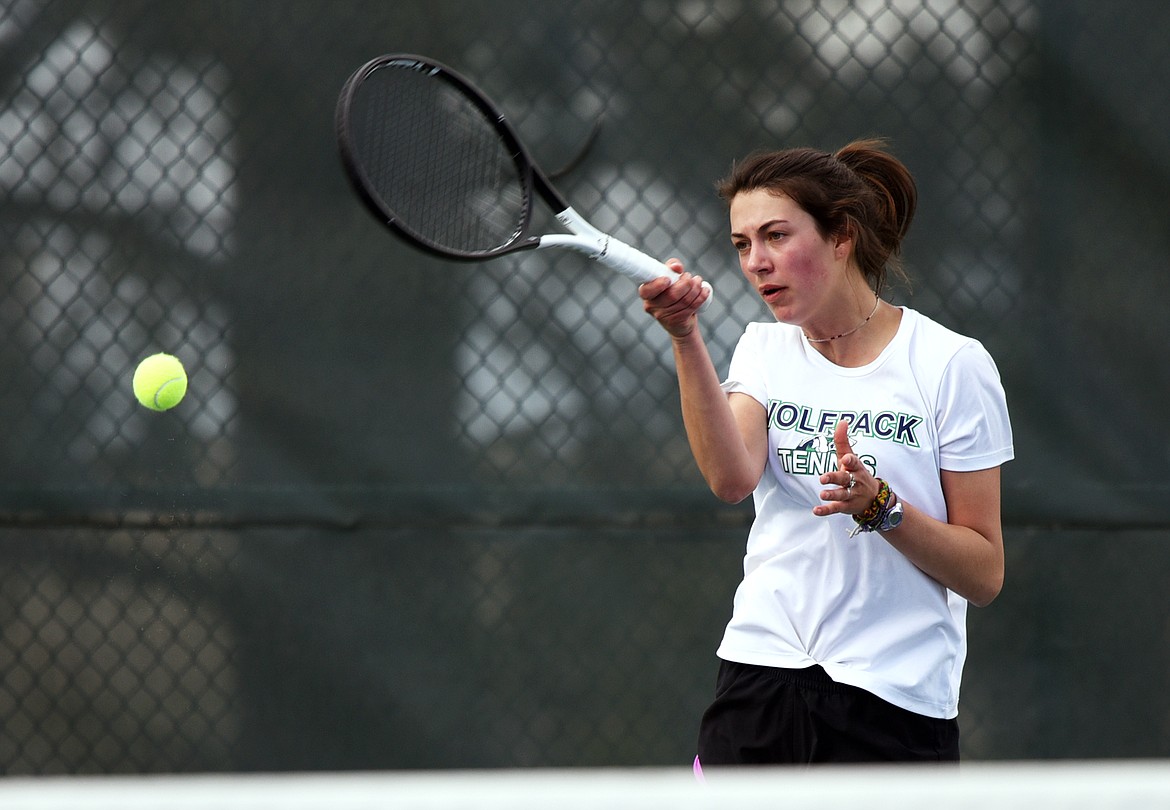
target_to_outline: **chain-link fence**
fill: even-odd
[[[730,605],[749,515],[713,501],[689,460],[666,337],[640,310],[632,285],[575,256],[540,253],[478,265],[449,265],[398,244],[353,201],[335,155],[332,108],[345,77],[372,56],[392,51],[424,52],[466,73],[500,103],[568,197],[599,226],[656,256],[678,255],[715,284],[716,302],[703,319],[716,364],[723,369],[745,323],[768,315],[739,275],[713,185],[737,157],[762,146],[808,144],[831,149],[857,137],[882,134],[918,177],[922,205],[905,252],[913,285],[893,297],[985,342],[1005,376],[1019,457],[1005,472],[1010,584],[996,606],[975,614],[963,717],[968,757],[1163,755],[1170,749],[1170,704],[1155,691],[1166,672],[1167,601],[1147,578],[1165,566],[1167,441],[1157,413],[1170,381],[1157,352],[1170,340],[1159,306],[1170,280],[1166,200],[1170,5],[1029,0],[633,0],[364,3],[5,0],[0,20],[0,421],[0,771],[21,772],[685,763],[714,672],[713,650]],[[192,378],[186,401],[158,415],[134,405],[128,383],[137,360],[158,350],[179,355]],[[1086,710],[1110,670],[1135,700],[1108,702],[1107,716]],[[1125,602],[1125,613],[1070,601],[1080,591]],[[1111,563],[1126,551],[1143,561],[1131,570]],[[1106,570],[1125,597],[1099,589]]]

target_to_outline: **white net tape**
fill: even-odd
[[[16,778],[0,781],[0,808],[7,810],[204,810],[309,810],[342,810],[470,808],[481,810],[536,808],[543,810],[658,810],[784,808],[788,810],[919,810],[1025,810],[1102,810],[1170,807],[1170,764],[1161,762],[1100,761],[1044,764],[975,764],[940,768],[916,766],[737,770],[733,772],[708,772],[702,784],[686,769],[467,771],[391,773]]]

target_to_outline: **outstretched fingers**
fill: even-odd
[[[853,451],[848,434],[849,423],[845,420],[840,420],[835,427],[833,436],[834,446],[837,457],[837,470],[821,475],[820,482],[828,487],[819,494],[824,503],[814,508],[814,515],[823,516],[838,513],[856,514],[864,511],[872,501],[876,493],[876,481]]]

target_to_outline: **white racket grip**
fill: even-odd
[[[640,283],[644,283],[659,277],[677,278],[677,274],[663,263],[596,228],[570,206],[556,214],[557,219],[577,236],[593,240],[595,248],[587,252],[590,257]],[[705,280],[703,286],[709,294],[700,309],[705,310],[713,299],[713,289]],[[552,244],[560,243],[580,249],[580,245],[558,240],[553,237],[545,237],[541,239]]]
[[[640,283],[644,283],[659,277],[677,279],[678,274],[661,262],[609,235],[603,235],[601,252],[595,257],[598,261]],[[700,309],[706,309],[713,299],[713,291],[709,283],[704,281],[703,286],[709,294]]]

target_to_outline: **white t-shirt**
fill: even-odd
[[[875,532],[848,537],[856,524],[849,515],[816,516],[811,513],[823,488],[818,476],[837,467],[832,435],[839,418],[849,419],[852,448],[873,474],[886,480],[899,498],[941,521],[947,518],[938,470],[972,471],[996,467],[1014,456],[1004,392],[994,362],[979,342],[956,334],[913,310],[904,309],[899,331],[877,359],[862,368],[839,368],[810,346],[799,327],[780,323],[750,323],[734,352],[724,390],[748,394],[763,405],[768,416],[769,460],[753,496],[756,516],[748,538],[743,577],[718,655],[729,661],[794,669],[820,664],[834,680],[863,688],[891,703],[926,716],[949,719],[957,715],[960,678],[966,654],[966,601],[923,573]]]

